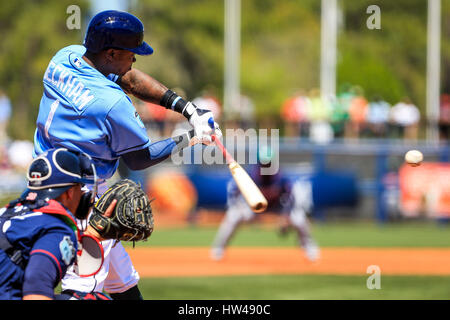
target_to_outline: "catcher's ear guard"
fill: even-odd
[[[81,220],[86,219],[91,209],[94,205],[98,189],[98,178],[96,172],[96,170],[91,157],[85,153],[78,153],[78,157],[80,162],[81,172],[83,178],[88,179],[92,182],[92,191],[86,192],[81,197],[79,204],[75,213],[75,217]]]
[[[92,197],[95,192],[89,191],[82,194],[79,204],[75,213],[75,217],[78,219],[82,220],[86,219],[93,205],[94,205]]]
[[[88,235],[81,235],[78,245],[79,249],[77,253],[77,259],[74,266],[75,273],[82,277],[87,277],[92,276],[98,273],[101,268],[103,264],[104,258],[104,252],[103,247],[99,241],[95,237]]]

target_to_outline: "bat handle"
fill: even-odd
[[[208,120],[208,124],[214,131],[215,127],[215,123],[213,118],[211,116]],[[216,140],[216,136],[214,133],[211,137],[214,142]]]
[[[208,125],[213,129],[215,129],[215,125],[214,121],[212,117],[211,116],[208,120]]]
[[[227,162],[227,163],[231,163],[235,161],[234,159],[229,153],[223,145],[220,140],[221,139],[217,139],[216,135],[214,133],[212,136],[211,134],[212,141],[214,141],[219,149],[221,150]],[[215,129],[215,125],[214,121],[212,117],[211,116],[208,120],[208,125],[213,129]]]

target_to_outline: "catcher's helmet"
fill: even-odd
[[[77,183],[82,184],[96,184],[96,179],[95,167],[93,166],[91,158],[87,155],[82,153],[77,153],[64,148],[51,149],[34,159],[29,166],[27,174],[28,185],[23,195],[24,199],[34,193],[33,197],[37,199],[55,199],[65,191]]]
[[[132,14],[125,12],[113,10],[108,10],[96,14],[91,20],[88,26],[84,42],[84,46],[90,51],[96,53],[109,48],[117,48],[127,50],[135,53],[139,55],[149,55],[153,53],[153,49],[150,45],[143,41],[144,31],[144,27],[141,21]]]

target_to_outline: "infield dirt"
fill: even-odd
[[[321,257],[317,262],[307,261],[301,250],[296,248],[231,247],[227,250],[224,258],[219,261],[211,260],[209,248],[199,247],[160,247],[156,248],[141,248],[127,249],[135,266],[141,277],[178,277],[240,275],[299,274],[367,275],[367,268],[374,265],[379,267],[382,274],[389,275],[450,275],[450,249],[434,248],[321,248]]]

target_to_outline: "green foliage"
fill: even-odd
[[[376,1],[381,11],[381,29],[369,30],[366,25],[366,20],[369,16],[366,12],[366,8],[374,2],[363,0],[358,1],[344,1],[345,22],[339,40],[339,46],[340,58],[338,68],[338,83],[353,83],[364,88],[366,96],[370,98],[379,94],[392,104],[407,96],[424,112],[426,92],[426,53],[427,9],[426,1]]]
[[[13,113],[9,133],[14,138],[32,140],[40,101],[42,94],[42,78],[49,61],[59,48],[75,43],[80,43],[80,30],[68,30],[66,26],[66,20],[69,16],[66,12],[67,7],[74,2],[69,0],[57,0],[35,1],[20,0],[16,1],[2,1],[0,9],[0,28],[2,36],[2,44],[0,48],[0,85],[8,94],[13,104]],[[86,8],[84,1],[76,1],[82,11]]]
[[[392,104],[407,95],[424,111],[425,98],[427,2],[422,0],[380,0],[375,3],[370,0],[340,0],[342,24],[339,30],[338,49],[338,86],[348,83],[362,86],[368,98],[380,94]],[[243,0],[241,15],[241,90],[255,101],[257,115],[261,117],[278,115],[284,99],[299,89],[308,91],[319,86],[320,68],[320,0]],[[49,60],[57,50],[67,45],[82,42],[87,21],[88,1],[50,0],[18,0],[14,1],[2,1],[0,8],[0,29],[3,39],[0,48],[0,87],[4,88],[12,100],[14,108],[12,123],[9,127],[9,133],[13,138],[32,139],[38,107],[42,92],[42,77]],[[148,57],[138,57],[136,67],[146,71],[169,87],[183,89],[187,98],[191,99],[200,94],[205,88],[214,89],[219,99],[223,97],[224,51],[224,0],[142,0],[133,2],[130,11],[138,16],[144,23],[146,29],[145,38],[155,49],[155,53]],[[450,90],[450,30],[449,25],[450,1],[446,0],[442,4],[442,66],[443,92]],[[82,30],[67,30],[66,25],[66,7],[72,4],[80,6],[82,14]],[[367,7],[376,3],[381,9],[381,30],[370,30],[366,27]]]
[[[221,1],[210,2],[206,1],[192,1],[188,3],[179,0],[167,1],[148,1],[141,1],[135,11],[146,27],[145,39],[152,45],[155,51],[152,56],[138,58],[137,67],[149,73],[163,83],[172,88],[183,88],[187,97],[192,98],[210,84],[220,91],[223,84],[222,76],[223,72],[223,5]]]

